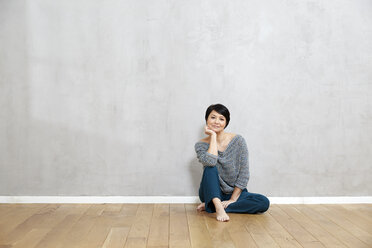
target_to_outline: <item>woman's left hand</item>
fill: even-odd
[[[237,202],[236,201],[229,199],[231,200],[223,201],[221,202],[225,210],[231,203]]]

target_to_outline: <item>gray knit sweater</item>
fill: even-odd
[[[247,187],[248,182],[250,174],[249,171],[248,155],[248,151],[247,146],[245,140],[241,135],[237,134],[230,142],[224,152],[218,151],[218,156],[208,153],[209,145],[208,143],[199,141],[194,146],[196,151],[199,162],[203,164],[203,169],[207,166],[216,166],[219,174],[220,187],[222,191],[226,194],[231,194],[236,186],[237,187],[243,190]]]

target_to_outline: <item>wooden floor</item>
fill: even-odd
[[[272,205],[266,213],[257,215],[243,214],[229,214],[230,222],[216,222],[215,215],[204,212],[198,213],[195,209],[197,204],[0,204],[0,248],[21,247],[31,248],[36,247],[66,248],[71,247],[173,247],[310,247],[372,247],[372,204],[334,205]]]

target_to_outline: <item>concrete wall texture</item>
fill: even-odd
[[[286,0],[280,1],[178,0],[102,1],[96,0],[40,1],[0,0],[0,195],[137,196],[196,196],[202,173],[202,166],[198,163],[194,149],[195,142],[204,137],[203,131],[205,110],[212,103],[222,103],[231,110],[231,122],[226,131],[241,134],[247,140],[251,175],[247,190],[273,196],[372,196],[372,1],[323,1],[319,0],[307,1]]]

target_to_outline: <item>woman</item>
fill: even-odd
[[[216,104],[208,107],[205,116],[206,123],[205,132],[208,136],[195,144],[195,149],[198,159],[203,165],[204,170],[202,179],[199,190],[199,197],[202,203],[197,208],[198,211],[206,211],[210,213],[216,212],[217,221],[228,221],[229,217],[226,213],[261,213],[266,211],[269,207],[270,203],[267,197],[262,195],[248,192],[246,188],[249,178],[248,152],[245,140],[242,135],[224,132],[224,129],[228,126],[230,119],[230,114],[227,108],[221,104]]]

